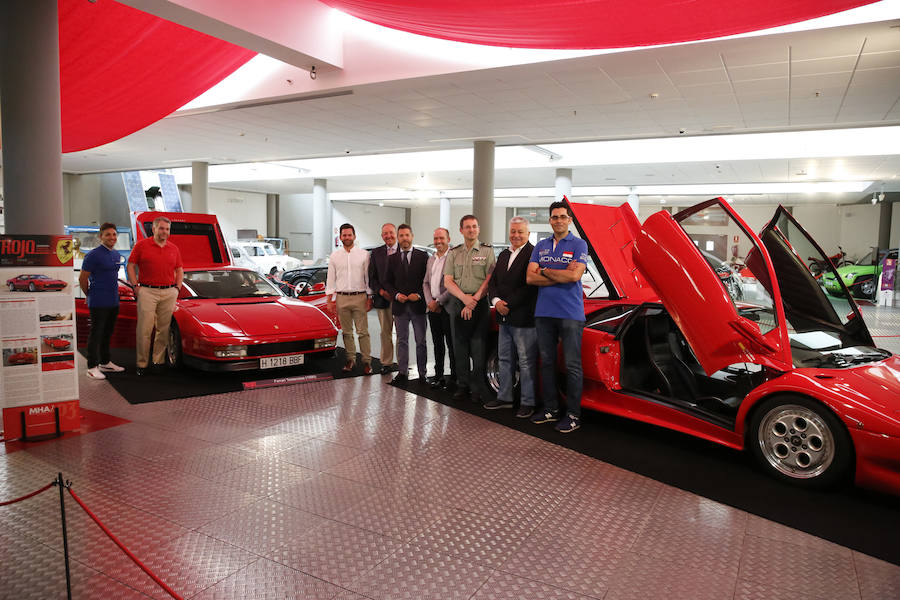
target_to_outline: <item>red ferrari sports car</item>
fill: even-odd
[[[588,242],[597,283],[586,297],[582,353],[584,373],[582,406],[673,429],[736,449],[747,449],[771,476],[805,486],[826,486],[851,478],[859,485],[900,495],[900,358],[876,346],[852,298],[828,298],[809,268],[809,257],[824,257],[824,253],[783,207],[757,236],[721,197],[673,214],[661,210],[640,224],[630,207],[571,204],[579,234]],[[724,240],[740,239],[744,266],[739,277],[723,279],[716,269],[721,265],[707,256],[710,227],[689,224],[691,216],[703,210],[720,212],[727,225],[715,228]]]
[[[286,296],[265,278],[250,270],[231,266],[231,259],[215,215],[147,212],[135,215],[136,240],[151,236],[152,221],[157,216],[166,216],[172,220],[170,240],[181,252],[184,264],[184,282],[174,312],[167,345],[169,362],[174,365],[185,365],[212,371],[263,369],[300,365],[311,359],[332,357],[336,345],[337,331],[333,319],[311,304]],[[136,321],[136,303],[133,291],[126,282],[120,282],[120,309],[112,342],[118,346],[133,346]],[[89,312],[83,300],[76,299],[79,338],[83,339],[89,328]]]
[[[63,281],[51,278],[43,274],[23,274],[8,280],[6,283],[10,291],[25,290],[32,292],[39,291],[56,291],[64,289],[68,284]]]
[[[35,352],[26,351],[10,354],[7,358],[7,364],[11,366],[13,365],[34,364],[37,362],[37,356]]]
[[[64,350],[68,349],[71,345],[71,340],[63,337],[45,336],[47,337],[43,337],[43,342],[52,349],[56,351]]]

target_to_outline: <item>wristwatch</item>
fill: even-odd
[[[541,267],[539,271],[542,276],[545,276],[546,267]]]

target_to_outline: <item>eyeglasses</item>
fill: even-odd
[[[568,220],[570,217],[567,215],[555,215],[550,217],[551,222],[552,221],[563,220]]]

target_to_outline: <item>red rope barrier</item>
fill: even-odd
[[[153,573],[129,550],[118,539],[81,500],[70,487],[67,487],[68,492],[87,514],[101,529],[126,555],[164,590],[170,595],[177,600],[184,600],[157,576]]]
[[[35,491],[21,497],[8,501],[0,502],[0,506],[4,506],[12,504],[28,499],[37,495],[41,493],[54,486],[56,482],[52,480],[50,483],[43,487]]]

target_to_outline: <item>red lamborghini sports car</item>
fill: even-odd
[[[585,296],[586,317],[582,350],[584,374],[583,406],[669,428],[737,449],[747,449],[771,476],[804,486],[828,486],[852,478],[859,485],[900,495],[900,358],[876,346],[852,298],[829,298],[809,269],[809,257],[824,257],[824,252],[782,207],[757,236],[726,202],[719,197],[673,215],[661,210],[641,224],[630,208],[572,204],[577,230],[587,242],[601,284]],[[718,243],[723,250],[732,239],[739,243],[743,266],[741,276],[725,281],[716,270],[722,265],[708,256]],[[720,224],[714,231],[696,215],[715,212]]]
[[[318,308],[304,301],[288,297],[265,278],[250,270],[231,266],[231,259],[215,215],[202,214],[145,212],[135,215],[136,240],[152,236],[152,220],[159,215],[172,219],[170,240],[179,248],[184,264],[184,281],[175,308],[167,342],[168,361],[175,366],[184,365],[210,371],[227,371],[276,368],[300,365],[312,359],[333,356],[337,338],[337,330],[331,318]],[[133,346],[136,323],[136,303],[133,290],[126,282],[119,282],[120,308],[112,343],[117,346]],[[82,299],[76,299],[79,339],[88,331],[89,310]]]
[[[10,291],[25,290],[32,292],[39,291],[56,291],[64,289],[68,284],[63,281],[51,278],[43,274],[24,274],[7,280],[6,284]]]

